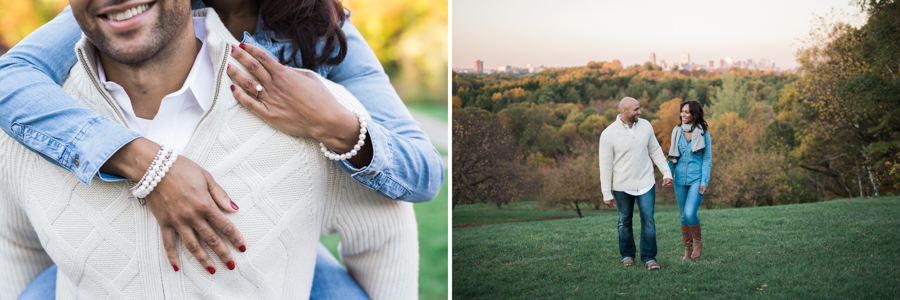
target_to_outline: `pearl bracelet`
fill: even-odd
[[[140,181],[130,188],[132,195],[140,201],[141,205],[145,204],[144,198],[153,190],[162,179],[177,159],[178,155],[176,151],[168,146],[162,145],[159,150],[151,165],[145,173]]]
[[[365,141],[367,130],[367,123],[365,122],[365,118],[361,112],[355,110],[351,110],[358,118],[360,125],[360,133],[358,142],[354,146],[352,150],[346,153],[342,154],[338,154],[328,149],[324,144],[320,142],[321,150],[325,156],[334,161],[346,160],[356,155],[363,145],[365,145]]]

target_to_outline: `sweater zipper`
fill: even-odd
[[[127,121],[127,120],[117,104],[113,101],[108,93],[100,84],[98,78],[95,78],[95,76],[88,65],[87,66],[87,61],[84,57],[83,50],[78,48],[78,55],[80,60],[88,75],[92,82],[99,91],[110,107],[115,111],[117,116],[120,120],[125,126],[130,128],[130,126]]]
[[[191,133],[191,138],[188,140],[187,147],[189,147],[193,141],[196,133],[200,126],[214,108],[218,98],[220,90],[222,77],[227,61],[230,45],[226,44],[223,48],[225,48],[223,53],[225,53],[221,62],[219,68],[216,78],[216,83],[214,91],[214,95],[210,106],[197,123]]]

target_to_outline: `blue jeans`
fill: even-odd
[[[331,300],[346,299],[350,300],[359,299],[369,299],[366,294],[342,267],[335,257],[321,244],[319,244],[316,261],[315,272],[310,295],[310,299],[325,300]],[[29,284],[19,297],[18,299],[23,300],[55,299],[57,266],[53,265],[42,273]]]
[[[619,249],[623,259],[635,257],[636,251],[633,233],[632,221],[634,204],[636,199],[640,211],[641,223],[641,262],[645,264],[656,260],[657,248],[654,216],[655,196],[655,186],[645,194],[638,196],[633,196],[621,191],[613,191],[613,195],[615,200],[619,216],[618,221]]]
[[[701,182],[698,180],[688,186],[679,185],[678,183],[674,184],[674,188],[681,218],[681,225],[689,225],[693,226],[699,224],[700,220],[697,216],[697,212],[702,199],[703,195],[699,194],[699,190],[701,186]]]

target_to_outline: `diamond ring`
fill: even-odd
[[[262,91],[263,87],[262,85],[257,85],[255,88],[257,92],[256,97],[257,98],[258,98],[259,92]]]

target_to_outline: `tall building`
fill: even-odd
[[[715,64],[713,60],[709,60],[708,67],[708,68],[711,72],[714,68],[715,70]]]
[[[653,52],[651,52],[650,55],[650,59],[649,61],[654,65],[656,65],[656,54]]]
[[[686,52],[681,54],[681,58],[680,62],[683,66],[684,65],[690,64],[690,53]]]
[[[668,66],[665,60],[664,59],[660,61],[660,67],[664,70],[668,70]]]
[[[727,69],[726,66],[725,60],[724,59],[720,59],[720,66],[719,68],[723,70]]]
[[[479,60],[476,60],[475,63],[474,73],[477,74],[482,74],[484,70],[483,67],[483,61]]]

